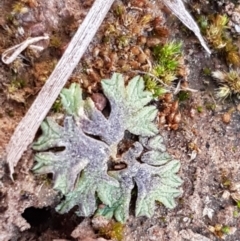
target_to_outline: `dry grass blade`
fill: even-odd
[[[208,54],[211,54],[211,52],[209,48],[207,46],[200,32],[200,30],[198,26],[192,17],[188,12],[185,7],[182,1],[183,0],[163,0],[163,3],[181,20],[183,24],[191,30],[192,30],[199,40],[204,49],[206,50]]]

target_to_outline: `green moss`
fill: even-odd
[[[163,87],[162,88],[161,84],[152,78],[148,76],[145,76],[144,79],[145,81],[146,89],[152,92],[154,96],[155,97],[159,97],[165,94],[166,92],[167,94],[167,90]]]
[[[154,78],[151,76],[146,75],[144,78],[146,87],[146,89],[154,93],[154,97],[159,96],[167,92],[165,87],[166,85],[170,86],[175,79],[177,79],[178,73],[178,69],[179,69],[181,65],[182,51],[182,43],[180,42],[173,41],[165,44],[161,44],[157,45],[153,48],[153,55],[155,64],[151,72],[151,75],[153,75],[157,78]]]
[[[207,17],[203,16],[201,16],[198,22],[203,33],[214,49],[224,55],[225,58],[228,63],[233,65],[238,66],[240,65],[240,58],[238,46],[234,44],[229,32],[228,31],[228,27],[227,25],[229,21],[227,15],[223,15],[218,14],[214,15],[211,15]]]
[[[209,25],[209,22],[206,16],[202,15],[198,18],[198,21],[197,21],[201,31],[204,33],[206,33],[206,31]]]
[[[130,36],[126,35],[121,35],[123,36],[119,36],[117,40],[117,43],[120,48],[123,47],[125,47],[129,45],[130,40]]]
[[[238,201],[237,202],[237,206],[240,210],[240,200]]]
[[[56,113],[60,113],[63,109],[63,107],[60,99],[58,98],[54,103],[51,109],[52,109],[52,111]]]
[[[17,89],[21,89],[25,87],[26,87],[27,84],[26,80],[19,78],[15,78],[11,81],[10,85],[11,87]]]
[[[186,91],[180,91],[178,94],[178,98],[179,102],[183,102],[189,99],[190,97],[190,92]]]
[[[231,180],[227,179],[222,181],[224,182],[222,183],[224,187],[230,187],[231,183]]]
[[[166,64],[175,59],[181,54],[182,43],[181,42],[177,42],[173,41],[168,43],[167,43],[163,45],[157,45],[153,50],[154,55],[157,59],[160,62],[158,63]]]
[[[230,227],[225,225],[221,228],[221,230],[223,233],[228,235],[230,232]]]
[[[233,216],[234,218],[238,218],[239,217],[239,213],[238,210],[234,210],[233,212]]]
[[[198,112],[198,113],[202,113],[203,111],[203,107],[201,106],[197,106],[197,108],[196,108]]]
[[[217,15],[213,15],[209,16],[207,21],[208,23],[208,25],[205,32],[208,40],[212,45],[215,49],[221,49],[225,47],[227,42],[226,30],[228,21],[228,17],[226,15],[222,15],[218,14]]]
[[[211,70],[210,68],[206,67],[204,67],[203,70],[203,74],[206,76],[211,76],[212,71]]]
[[[165,84],[170,85],[172,81],[176,79],[177,71],[177,70],[180,66],[180,58],[182,55],[181,47],[182,49],[182,43],[173,41],[162,45],[158,45],[153,48],[153,53],[156,63],[156,64],[153,69],[153,74],[157,77],[161,79]]]

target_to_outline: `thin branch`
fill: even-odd
[[[172,90],[174,95],[178,94],[181,91],[187,91],[194,92],[198,92],[198,90],[187,87],[183,88],[181,88],[181,81],[179,81],[176,88],[172,86],[166,84],[159,78],[153,74],[148,72],[135,70],[132,70],[130,71],[135,73],[147,75],[151,77],[157,81],[162,85],[168,90]]]

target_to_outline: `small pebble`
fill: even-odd
[[[222,119],[223,123],[228,124],[230,123],[231,118],[231,114],[227,112],[222,115]]]
[[[107,101],[104,95],[103,95],[99,93],[93,93],[91,97],[94,102],[97,109],[101,111],[106,107]]]
[[[222,198],[226,200],[228,200],[230,196],[230,192],[226,190],[225,190],[222,195]]]

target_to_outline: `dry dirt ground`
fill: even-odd
[[[128,79],[137,73],[133,71],[147,71],[148,61],[138,54],[129,57],[130,47],[137,46],[146,53],[156,44],[165,42],[169,39],[183,40],[184,62],[190,74],[183,74],[179,79],[187,80],[189,87],[198,91],[189,94],[188,98],[180,102],[179,107],[182,120],[177,130],[159,127],[167,145],[169,152],[181,161],[180,176],[183,180],[181,197],[176,200],[178,204],[175,209],[169,210],[157,203],[153,218],[135,218],[133,211],[123,229],[123,241],[149,241],[153,240],[164,241],[215,241],[220,240],[235,241],[240,240],[240,202],[238,208],[236,196],[240,199],[240,153],[238,149],[240,137],[240,108],[238,99],[233,98],[220,102],[213,96],[216,84],[212,78],[203,74],[203,69],[227,69],[224,59],[218,54],[207,56],[192,33],[183,26],[160,2],[147,0],[132,0],[130,1],[116,1],[81,62],[68,82],[80,82],[87,95],[101,91],[99,83],[100,79],[108,77],[115,71],[123,73]],[[62,54],[68,43],[89,9],[93,1],[76,0],[60,1],[35,0],[17,1],[0,0],[0,53],[30,36],[37,36],[47,33],[52,37],[41,54],[29,50],[25,51],[22,57],[9,66],[0,63],[0,231],[0,241],[15,240],[84,240],[117,240],[109,234],[98,234],[96,220],[77,217],[73,212],[63,215],[56,214],[54,208],[59,201],[59,195],[52,190],[49,176],[35,176],[30,172],[33,165],[33,154],[30,148],[24,155],[15,170],[14,183],[10,179],[4,157],[4,150],[16,126],[24,115]],[[204,14],[214,13],[218,11],[224,13],[224,7],[230,2],[204,1],[192,1],[201,9],[205,9]],[[53,115],[61,115],[61,109],[57,101],[49,114]],[[225,113],[231,120],[222,119]],[[146,54],[150,62],[152,56]],[[190,9],[194,14],[196,10]]]

